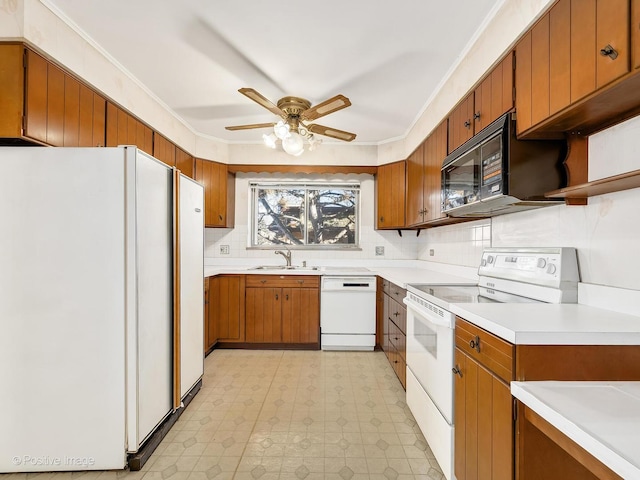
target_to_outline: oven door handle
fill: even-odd
[[[439,326],[451,329],[452,328],[451,323],[447,319],[443,319],[429,312],[424,311],[418,307],[413,303],[411,301],[407,301],[406,296],[403,300],[403,303],[410,309],[418,313],[422,317],[430,323]]]

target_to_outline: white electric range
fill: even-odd
[[[484,250],[478,271],[479,279],[477,284],[458,285],[409,284],[404,302],[407,306],[407,349],[406,354],[407,370],[406,393],[407,403],[448,480],[455,478],[453,472],[453,432],[455,420],[453,416],[454,380],[452,371],[454,366],[454,340],[455,316],[450,310],[450,304],[488,302],[517,303],[537,302],[556,303],[576,303],[579,277],[576,252],[574,248],[492,248]]]

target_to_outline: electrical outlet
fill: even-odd
[[[434,250],[435,249],[430,249],[429,252],[429,256],[433,257],[435,253]]]
[[[376,246],[375,249],[375,255],[378,256],[384,256],[384,246]]]
[[[220,254],[224,255],[228,255],[230,253],[230,249],[229,245],[220,245]]]

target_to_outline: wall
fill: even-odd
[[[346,251],[336,250],[326,251],[294,250],[293,255],[294,264],[300,264],[304,259],[311,265],[331,265],[332,260],[356,262],[373,259],[384,260],[415,259],[418,239],[415,232],[403,232],[403,238],[395,231],[374,231],[374,217],[375,185],[373,176],[364,174],[356,175],[334,175],[330,176],[306,175],[285,176],[274,174],[236,174],[236,192],[235,229],[205,229],[205,263],[210,265],[233,261],[243,262],[249,259],[261,259],[255,264],[268,263],[277,264],[283,262],[282,258],[274,255],[273,250],[247,250],[249,230],[249,205],[248,201],[249,181],[257,179],[276,181],[290,180],[303,181],[320,180],[324,181],[361,182],[360,201],[361,208],[360,223],[360,235],[362,251]],[[230,245],[230,255],[220,255],[220,245]],[[385,256],[375,256],[375,246],[384,246]]]
[[[640,188],[590,198],[587,206],[567,206],[563,205],[496,217],[492,219],[428,230],[420,237],[418,247],[418,259],[459,265],[478,266],[483,246],[549,246],[568,246],[577,248],[582,281],[588,283],[629,289],[640,290],[640,256],[637,249],[640,244],[640,226],[638,208],[640,204]],[[589,154],[590,180],[640,168],[640,116],[590,137]],[[429,256],[429,249],[434,249],[434,257]]]

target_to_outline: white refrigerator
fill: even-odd
[[[203,187],[135,147],[91,148],[0,147],[0,433],[0,472],[17,472],[124,469],[128,453],[136,452],[163,420],[180,406],[181,400],[203,376]]]

